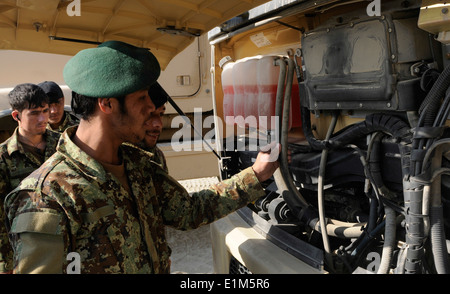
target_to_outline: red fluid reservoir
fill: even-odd
[[[221,60],[219,64],[223,69],[222,74],[222,84],[224,95],[223,105],[224,117],[234,117],[234,120],[226,120],[227,125],[235,123],[242,127],[256,127],[267,130],[273,130],[277,127],[275,115],[276,100],[276,96],[280,71],[280,67],[275,64],[275,60],[280,56],[256,56],[238,60],[233,63],[230,57],[226,57]],[[300,105],[299,89],[296,75],[294,75],[291,96],[289,128],[301,126]]]
[[[247,59],[242,65],[244,73],[243,79],[244,89],[244,117],[246,121],[247,126],[251,128],[258,128],[258,98],[257,75],[257,66],[259,62],[259,58],[257,57]]]
[[[280,67],[275,65],[274,61],[276,57],[272,56],[264,56],[259,60],[257,68],[257,84],[259,93],[258,96],[258,115],[260,118],[260,128],[263,129],[272,130],[276,128],[275,121],[276,95],[278,82],[280,71]]]
[[[233,74],[233,69],[234,63],[229,55],[220,60],[219,65],[222,69],[221,80],[222,78],[222,88],[224,96],[223,97],[223,116],[227,124],[234,124],[234,99]]]
[[[258,111],[260,118],[260,129],[274,130],[277,127],[275,114],[276,104],[276,96],[278,87],[278,83],[280,71],[280,66],[276,65],[275,60],[281,58],[280,56],[263,56],[259,61],[257,69],[258,73],[257,82],[259,91],[258,102]],[[289,122],[289,129],[301,126],[300,105],[299,89],[296,75],[294,73],[293,80],[293,84],[291,88]],[[267,124],[263,124],[263,117],[267,117]],[[284,90],[283,92],[283,99],[284,97]]]
[[[244,70],[244,63],[246,60],[240,60],[236,61],[233,67],[232,73],[234,92],[234,114],[235,120],[237,116],[245,117],[245,112],[244,108],[245,100],[244,87],[245,75],[247,74]]]

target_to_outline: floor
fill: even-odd
[[[171,273],[187,273],[191,274],[206,273],[213,273],[212,249],[211,244],[210,227],[208,224],[197,229],[189,231],[181,231],[166,227],[166,234],[169,245],[172,249],[171,262]],[[197,191],[208,188],[210,185],[218,182],[217,177],[210,177],[206,178],[179,181],[179,183],[185,187],[187,191],[191,194]]]
[[[171,261],[171,273],[187,273],[191,274],[204,273],[213,273],[212,252],[210,234],[210,225],[205,225],[195,230],[189,231],[180,231],[170,228],[166,228],[166,232],[169,244],[172,250]]]

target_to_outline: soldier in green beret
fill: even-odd
[[[165,225],[184,230],[190,229],[212,222],[265,195],[260,182],[267,180],[278,166],[277,162],[269,160],[270,154],[261,152],[253,165],[232,177],[190,197],[186,190],[157,164],[148,159],[148,152],[122,142],[136,143],[143,140],[148,129],[147,122],[156,108],[148,94],[149,86],[156,81],[160,73],[159,63],[148,50],[117,41],[110,41],[91,49],[82,50],[67,63],[63,72],[66,83],[75,93],[72,100],[72,109],[82,117],[78,126],[67,129],[61,137],[56,153],[36,171],[23,181],[20,186],[8,195],[5,202],[11,243],[14,249],[14,272],[19,273],[54,273],[69,272],[92,273],[170,273],[170,251],[165,236]]]
[[[49,98],[49,119],[47,128],[54,131],[61,133],[65,131],[68,128],[72,126],[78,125],[79,119],[68,111],[64,111],[64,94],[62,90],[58,84],[52,81],[46,81],[38,84],[38,86],[42,88]]]
[[[21,181],[37,168],[56,151],[56,146],[59,138],[59,134],[46,129],[49,113],[48,98],[44,91],[36,85],[32,84],[19,84],[9,94],[9,100],[12,110],[11,114],[14,120],[18,121],[18,126],[11,137],[0,145],[0,216],[1,220],[0,227],[0,272],[8,272],[12,270],[12,258],[13,254],[4,224],[5,215],[3,209],[3,203],[6,195],[19,185]]]

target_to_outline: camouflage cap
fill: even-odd
[[[124,96],[152,85],[158,79],[161,70],[159,63],[154,55],[147,49],[138,47],[119,41],[109,41],[99,45],[97,48],[91,48],[80,51],[72,58],[66,64],[63,71],[63,77],[68,86],[75,92],[79,94],[91,97],[100,97],[104,98]]]

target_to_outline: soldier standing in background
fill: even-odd
[[[64,110],[64,94],[59,85],[52,81],[47,81],[37,84],[42,88],[49,98],[49,113],[48,128],[56,132],[62,133],[68,128],[72,126],[78,125],[79,119],[75,116]]]
[[[7,196],[5,203],[8,219],[7,224],[10,231],[10,240],[14,249],[14,270],[18,273],[59,273],[67,271],[69,253],[80,255],[80,273],[170,273],[170,249],[165,238],[165,225],[186,231],[214,221],[265,195],[260,182],[267,180],[279,165],[276,161],[270,161],[270,153],[259,153],[253,165],[230,178],[192,196],[159,166],[150,160],[146,160],[149,153],[122,142],[138,143],[143,140],[148,129],[147,123],[156,108],[148,94],[149,87],[159,78],[160,70],[158,61],[148,50],[117,41],[108,41],[95,48],[82,50],[67,63],[64,69],[64,78],[69,87],[76,93],[73,97],[72,109],[82,117],[79,126],[70,128],[62,135],[55,155],[21,183],[19,187]]]
[[[162,131],[163,126],[162,117],[164,115],[166,108],[164,104],[160,106],[155,105],[156,109],[151,115],[150,119],[145,123],[149,128],[146,132],[144,140],[136,144],[140,148],[151,153],[152,160],[157,163],[161,165],[162,169],[164,169],[168,174],[168,169],[166,160],[164,155],[162,151],[156,144],[159,138]]]
[[[19,84],[9,94],[9,100],[12,110],[11,116],[18,122],[18,126],[11,137],[0,145],[0,216],[1,220],[0,227],[0,272],[7,272],[12,270],[12,249],[9,243],[6,229],[4,223],[5,215],[3,209],[3,202],[7,194],[17,187],[21,181],[36,169],[56,151],[56,146],[59,138],[59,134],[46,129],[49,114],[48,97],[41,88],[33,84]]]

